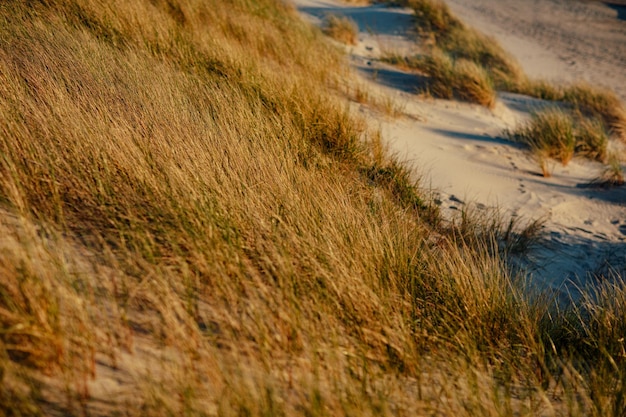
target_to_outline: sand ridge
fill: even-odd
[[[541,100],[509,93],[500,93],[494,110],[455,101],[426,99],[415,94],[421,81],[419,76],[380,62],[381,53],[392,51],[407,53],[420,50],[414,36],[411,10],[383,5],[361,6],[349,5],[336,0],[295,0],[295,4],[306,19],[320,26],[327,13],[346,15],[359,25],[358,45],[346,47],[358,83],[364,83],[374,94],[393,100],[402,109],[403,117],[390,118],[364,105],[352,103],[356,110],[381,129],[392,150],[416,168],[416,175],[422,176],[422,185],[431,187],[444,213],[452,214],[468,205],[480,208],[496,207],[505,215],[528,220],[539,218],[546,220],[541,244],[522,264],[528,268],[537,284],[572,292],[593,273],[626,273],[626,188],[601,189],[588,186],[603,170],[602,164],[576,159],[564,167],[555,161],[551,164],[552,178],[543,178],[538,162],[526,150],[504,138],[503,132],[528,118],[531,111],[541,105]],[[606,47],[604,36],[592,36],[580,46],[589,54],[578,52],[571,44],[580,42],[567,23],[558,35],[553,34],[560,28],[540,29],[546,25],[536,15],[570,4],[566,22],[577,18],[583,21],[594,15],[601,20],[612,18],[621,25],[626,25],[610,13],[612,9],[599,3],[552,0],[537,0],[529,2],[474,0],[469,1],[449,0],[450,6],[470,26],[486,31],[522,62],[522,66],[534,76],[562,81],[586,80],[593,83],[599,76],[618,92],[624,72],[608,79],[608,73],[626,59],[626,30],[618,29],[610,35],[622,40],[616,56],[597,64],[606,72],[599,72],[595,66],[571,65],[572,56],[582,63],[598,61],[594,41]],[[535,22],[538,28],[523,32],[520,28]],[[547,38],[559,39],[556,43],[547,45]],[[587,31],[597,31],[593,25],[586,24]]]

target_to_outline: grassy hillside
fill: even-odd
[[[526,414],[617,415],[624,411],[624,285],[607,284],[567,313],[551,309],[549,296],[528,300],[522,279],[509,272],[505,254],[523,245],[525,232],[499,227],[499,222],[477,221],[468,212],[453,225],[444,224],[404,167],[385,154],[379,135],[349,113],[336,88],[345,72],[341,57],[317,31],[302,24],[291,8],[275,0],[33,0],[0,3],[0,411],[5,415],[150,415],[263,416],[286,415],[499,415]]]

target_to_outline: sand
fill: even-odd
[[[618,94],[622,101],[626,101],[626,2],[619,6],[619,1],[607,2],[571,0],[446,0],[454,15],[461,16],[466,23],[497,39],[503,47],[516,57],[529,76],[559,81],[572,81],[581,80],[610,88]]]
[[[381,130],[392,151],[412,165],[423,186],[431,188],[445,215],[452,216],[467,207],[486,213],[496,207],[505,218],[519,218],[521,223],[535,219],[545,220],[539,245],[517,262],[527,269],[534,285],[576,294],[577,286],[591,282],[598,273],[626,276],[626,187],[602,189],[587,186],[605,169],[598,163],[576,159],[564,167],[555,161],[550,166],[552,177],[543,178],[538,162],[524,149],[506,140],[503,131],[528,119],[531,110],[542,104],[537,99],[501,92],[494,110],[455,101],[427,99],[415,93],[421,77],[394,68],[379,61],[382,52],[393,50],[408,53],[419,51],[419,45],[415,43],[410,10],[382,5],[362,6],[349,5],[336,0],[294,0],[304,19],[320,26],[326,13],[344,14],[359,23],[358,45],[346,47],[350,62],[355,69],[351,83],[367,86],[374,96],[393,101],[402,111],[402,116],[392,118],[366,104],[352,103],[354,109]],[[612,88],[625,101],[626,94],[626,23],[623,11],[616,6],[611,7],[599,2],[571,0],[536,0],[524,2],[513,0],[447,0],[452,10],[468,24],[495,38],[515,57],[530,76],[565,82],[583,80]]]

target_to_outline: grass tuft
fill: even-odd
[[[626,182],[620,160],[615,154],[611,154],[608,158],[608,163],[603,173],[594,183],[600,186],[605,187],[623,186]]]
[[[575,154],[602,161],[606,160],[608,139],[603,125],[600,121],[577,117],[566,111],[555,108],[551,108],[533,114],[532,120],[525,125],[513,131],[506,132],[508,136],[513,140],[527,144],[543,162],[544,170],[544,176],[546,176],[545,162],[544,157],[555,158],[565,165],[572,159]]]
[[[626,110],[621,102],[612,91],[584,83],[578,83],[570,85],[556,85],[541,81],[532,81],[526,80],[511,88],[512,91],[551,101],[562,102],[571,107],[582,115],[591,119],[598,119],[608,128],[610,133],[623,140],[626,136]]]
[[[563,101],[570,103],[582,112],[600,118],[611,131],[626,141],[626,111],[621,102],[613,92],[602,88],[591,86],[585,83],[579,83],[566,88],[563,94]]]
[[[488,75],[482,68],[471,61],[465,59],[455,60],[440,50],[436,50],[430,55],[424,56],[412,61],[414,66],[425,72],[429,76],[428,89],[430,93],[436,97],[448,99],[456,98],[467,102],[476,103],[491,108],[495,103],[495,91]]]
[[[358,26],[354,20],[346,16],[342,16],[333,14],[330,14],[325,17],[324,21],[323,32],[327,35],[336,40],[345,44],[354,45],[357,43],[358,31]]]
[[[422,35],[432,37],[436,43],[445,38],[455,29],[463,25],[450,11],[448,7],[443,1],[417,0],[409,0],[402,4],[414,10],[417,22],[418,29]]]
[[[524,127],[510,134],[510,137],[515,140],[526,144],[535,152],[543,154],[558,159],[565,166],[572,158],[574,154],[576,143],[573,120],[569,114],[557,109],[550,109],[533,115],[533,119]]]
[[[486,73],[496,88],[500,89],[510,85],[514,85],[522,79],[522,72],[517,63],[500,46],[496,41],[468,27],[452,14],[444,2],[437,0],[407,0],[404,5],[413,9],[415,13],[418,32],[431,46],[444,52],[455,60],[464,60],[472,62]]]

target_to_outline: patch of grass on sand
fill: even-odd
[[[573,121],[570,115],[558,109],[552,109],[534,114],[532,120],[527,125],[517,129],[509,135],[513,139],[526,144],[535,152],[551,157],[555,158],[565,165],[570,161],[574,154],[576,143],[576,139],[574,131]]]
[[[405,0],[400,3],[414,10],[418,32],[426,49],[425,55],[409,57],[394,56],[386,58],[388,62],[419,70],[431,78],[429,89],[434,96],[444,98],[455,98],[492,107],[495,101],[495,90],[510,91],[560,103],[576,120],[577,139],[570,139],[567,132],[560,132],[569,137],[552,136],[554,149],[549,152],[542,147],[548,143],[539,138],[527,140],[544,149],[540,152],[545,156],[555,156],[562,161],[572,157],[574,151],[589,158],[602,161],[606,159],[606,137],[611,135],[626,141],[626,109],[613,92],[584,83],[558,85],[539,80],[530,80],[522,71],[518,63],[494,40],[465,25],[452,14],[444,2],[437,0]],[[555,127],[557,131],[566,126],[565,118],[551,113],[551,123],[560,123]],[[547,119],[533,122],[545,125]],[[529,133],[528,126],[519,129]]]
[[[324,20],[323,33],[340,42],[350,45],[356,45],[358,34],[358,27],[355,21],[349,17],[333,14],[328,14]]]
[[[570,85],[557,85],[539,80],[526,80],[510,88],[511,91],[551,101],[560,102],[572,107],[584,117],[599,119],[609,130],[612,134],[626,142],[626,110],[621,102],[613,92],[607,89],[590,85],[582,82]]]
[[[489,75],[483,68],[472,61],[465,59],[453,59],[447,54],[439,50],[434,50],[432,54],[416,57],[411,61],[411,65],[420,69],[429,77],[427,88],[429,93],[436,97],[448,99],[456,98],[465,101],[478,104],[491,108],[495,103],[496,93]]]
[[[608,158],[608,162],[607,166],[602,174],[593,184],[603,187],[609,187],[622,186],[626,183],[622,166],[622,162],[618,156],[612,153]]]
[[[600,121],[575,116],[570,112],[557,108],[551,108],[534,113],[530,122],[508,133],[509,138],[527,144],[538,156],[558,159],[565,166],[575,154],[602,161],[606,161],[608,138],[603,125]]]
[[[439,43],[443,39],[447,38],[453,30],[463,26],[460,20],[455,17],[450,11],[447,5],[441,1],[417,0],[407,0],[401,3],[401,4],[414,10],[419,32],[423,35],[432,38],[433,42]]]
[[[521,80],[523,75],[519,66],[515,61],[496,41],[465,25],[451,13],[448,7],[444,2],[436,0],[406,0],[402,4],[413,9],[415,13],[417,29],[426,44],[443,51],[455,60],[461,59],[470,61],[480,67],[487,73],[495,87],[499,89],[514,84]]]

